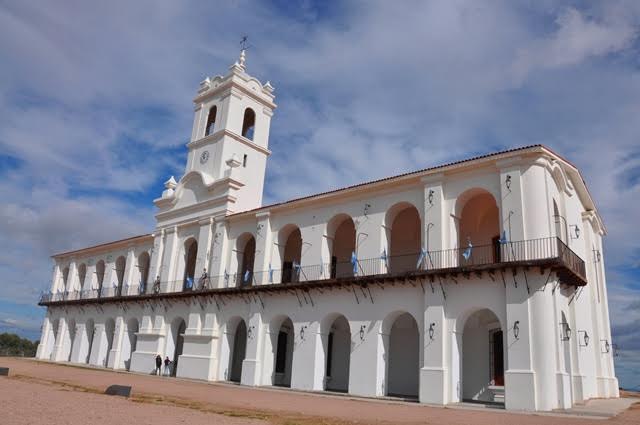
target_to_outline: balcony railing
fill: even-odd
[[[203,292],[223,288],[239,288],[257,286],[268,284],[281,285],[328,280],[353,279],[376,276],[384,278],[440,273],[467,272],[502,267],[545,265],[558,269],[564,279],[575,285],[586,285],[585,262],[557,237],[544,238],[436,251],[388,256],[382,255],[376,258],[359,259],[354,262],[338,262],[292,267],[262,271],[247,271],[195,279],[191,282],[187,281],[152,282],[145,285],[125,285],[120,289],[116,287],[42,295],[40,303],[44,303],[101,298],[128,297],[144,295],[155,295],[182,292]]]

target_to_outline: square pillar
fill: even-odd
[[[166,336],[164,328],[164,317],[158,314],[152,322],[152,316],[143,316],[139,332],[136,335],[136,349],[132,354],[131,358],[130,371],[152,374],[155,369],[155,357],[159,354],[163,357]]]
[[[384,395],[385,361],[383,358],[384,348],[384,341],[381,332],[381,322],[376,320],[370,328],[371,321],[351,321],[349,324],[351,328],[351,353],[349,369],[349,393],[354,395],[374,397]]]
[[[164,249],[164,242],[165,236],[164,229],[161,229],[153,233],[154,243],[151,252],[149,276],[146,289],[146,293],[151,293],[153,290],[153,282],[160,276],[162,268],[162,261]]]
[[[270,219],[270,213],[266,212],[264,213],[258,213],[256,216],[257,220],[256,241],[256,249],[254,263],[254,284],[258,285],[267,284],[269,283],[269,273],[264,271],[268,271],[273,247],[272,240],[272,235]],[[272,264],[273,269],[279,269],[281,266]]]
[[[161,291],[164,292],[173,292],[182,288],[182,282],[175,282],[175,273],[178,244],[177,225],[166,229],[165,228],[166,242],[163,254],[162,266],[160,274],[161,281],[164,285]]]
[[[210,261],[211,252],[213,217],[197,221],[199,225],[198,244],[198,248],[196,256],[196,260],[194,281],[194,285],[199,288],[201,275],[206,271],[207,275],[210,275],[210,271],[208,268]]]
[[[262,323],[261,314],[256,312],[250,318],[247,327],[247,338],[245,358],[242,365],[241,385],[255,386],[260,384],[261,362],[261,356],[263,341],[265,337],[265,328]]]
[[[228,268],[227,260],[228,254],[228,232],[226,219],[224,216],[214,217],[213,231],[210,254],[209,271],[209,275],[211,278],[211,286],[215,288],[227,287],[229,284],[228,280],[225,280],[225,273],[231,274]]]
[[[114,332],[112,347],[108,355],[108,362],[106,366],[113,369],[124,369],[125,367],[123,361],[121,365],[122,340],[125,329],[124,319],[120,316],[116,318]]]
[[[444,405],[450,402],[449,387],[449,378],[446,355],[447,335],[448,331],[444,308],[444,300],[442,292],[437,290],[432,293],[429,288],[424,294],[425,306],[422,329],[423,353],[422,352],[423,366],[420,371],[419,392],[419,402],[424,403]],[[431,287],[425,284],[426,289]]]

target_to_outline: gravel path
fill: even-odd
[[[431,424],[454,425],[534,425],[538,424],[571,425],[597,424],[640,425],[640,405],[637,404],[621,414],[604,422],[593,422],[586,418],[510,413],[489,409],[475,410],[433,407],[411,403],[358,399],[342,396],[303,393],[284,390],[253,388],[217,383],[211,383],[67,366],[22,359],[2,358],[0,364],[11,368],[9,378],[0,378],[0,406],[9,406],[9,421],[2,417],[1,424],[53,423],[76,424],[128,423],[160,425],[185,423],[194,424],[283,424]],[[133,389],[132,400],[83,391],[82,389],[101,392],[111,384],[131,385]],[[67,383],[72,387],[64,387],[59,383]]]

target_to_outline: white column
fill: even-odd
[[[151,255],[150,262],[150,268],[148,281],[147,284],[146,293],[151,293],[152,291],[153,282],[160,276],[162,268],[162,261],[164,250],[164,243],[165,233],[164,228],[156,231],[153,235],[154,239],[154,244]]]
[[[52,324],[51,323],[50,316],[47,314],[44,319],[43,324],[41,329],[41,333],[40,342],[37,349],[36,358],[41,359],[47,360],[49,356],[46,348],[48,344],[50,336]]]
[[[255,312],[251,316],[247,328],[247,336],[246,355],[242,365],[241,384],[254,386],[259,385],[259,381],[261,372],[261,358],[260,354],[262,350],[263,339],[265,336],[264,327],[262,323],[261,313]]]
[[[198,247],[195,271],[195,279],[196,284],[199,284],[199,279],[202,275],[205,268],[207,268],[207,274],[211,275],[208,267],[211,256],[211,249],[213,234],[212,230],[213,222],[213,218],[210,217],[198,222],[200,226],[198,240]]]
[[[420,372],[419,399],[421,403],[427,403],[444,405],[450,402],[449,385],[449,370],[447,366],[446,348],[448,340],[448,329],[445,312],[443,295],[441,291],[432,292],[428,289],[424,295],[424,311],[422,331],[423,349],[423,366]]]
[[[87,342],[85,338],[85,323],[76,323],[75,330],[75,336],[73,339],[73,344],[71,348],[71,355],[70,362],[75,363],[84,363],[84,359],[86,358],[86,348]]]
[[[80,291],[78,272],[76,260],[72,259],[69,266],[69,274],[67,280],[67,289],[69,292]]]
[[[125,268],[123,276],[123,295],[130,295],[133,293],[137,292],[137,282],[134,281],[134,275],[136,268],[137,260],[135,257],[135,251],[133,246],[129,246],[127,251]],[[132,292],[131,286],[135,286],[134,292]]]
[[[125,369],[124,364],[121,360],[122,339],[126,329],[126,323],[125,325],[122,315],[116,318],[113,338],[111,350],[109,351],[108,358],[108,362],[107,367],[114,369]]]
[[[351,330],[351,354],[349,368],[349,382],[348,393],[356,395],[373,397],[383,395],[381,385],[384,379],[384,368],[380,368],[380,362],[383,362],[380,332],[381,322],[377,321],[372,324],[368,321],[354,321],[349,323]]]
[[[228,282],[225,282],[224,277],[225,269],[230,276],[232,273],[228,268],[228,248],[229,244],[228,239],[227,223],[225,217],[222,216],[214,218],[214,222],[213,241],[212,239],[210,258],[211,256],[209,274],[212,278],[212,286],[217,287],[223,287],[228,286]]]
[[[178,245],[177,227],[175,226],[165,229],[166,241],[162,263],[163,267],[160,274],[162,282],[168,284],[169,291],[173,291],[177,289],[181,288],[181,282],[175,283],[175,274],[176,260]]]
[[[52,361],[66,361],[64,350],[66,340],[65,335],[67,332],[67,323],[65,317],[62,317],[59,319],[57,333],[55,336],[55,343],[53,349]]]
[[[58,263],[55,263],[53,269],[51,282],[51,290],[52,294],[54,294],[64,289],[60,288],[62,281],[61,276],[62,278],[62,274]]]
[[[273,248],[272,237],[272,232],[269,212],[257,214],[256,251],[254,265],[254,280],[257,285],[267,284],[269,279],[267,270],[271,259],[271,253]],[[278,269],[282,266],[276,266],[272,264],[273,269]]]
[[[513,283],[506,284],[506,301],[507,323],[503,323],[503,333],[507,346],[505,370],[505,408],[512,410],[536,410],[536,402],[535,373],[532,362],[531,330],[529,296],[525,285],[521,283],[517,288]],[[525,211],[523,207],[523,182],[519,157],[497,163],[500,170],[499,183],[501,190],[501,198],[498,202],[501,218],[501,229],[506,229],[507,237],[510,241],[520,241],[525,240]],[[516,340],[512,331],[513,325],[517,320],[519,324],[519,338]],[[523,271],[518,269],[516,279],[523,280]]]

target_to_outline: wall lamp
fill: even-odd
[[[513,333],[516,340],[519,339],[519,320],[517,320],[514,322],[513,329]]]
[[[436,323],[431,323],[429,327],[428,334],[429,332],[429,338],[432,342],[434,340],[435,328]]]
[[[428,201],[429,205],[433,205],[434,196],[434,192],[431,188],[428,193]]]
[[[589,343],[590,338],[587,332],[588,331],[579,330],[578,333],[583,335],[582,340],[579,339],[579,345],[583,347],[587,347]]]
[[[605,342],[604,343],[602,347],[601,353],[609,353],[611,348],[610,345],[609,341],[605,339],[606,340],[601,340],[601,342]]]
[[[580,229],[577,224],[576,226],[575,224],[569,226],[573,228],[574,237],[575,239],[579,239],[580,235]]]
[[[597,263],[601,261],[601,252],[599,250],[595,249],[593,250],[594,254],[594,262]]]
[[[511,175],[507,174],[509,175],[506,176],[505,185],[508,190],[510,190],[512,179],[511,180]]]
[[[255,326],[251,325],[247,330],[247,337],[248,339],[252,339],[253,331],[255,327]]]
[[[305,330],[307,327],[308,326],[304,325],[300,328],[300,339],[303,340],[304,340]]]
[[[570,340],[571,334],[571,329],[568,323],[564,322],[560,322],[561,330],[561,339],[562,341],[566,341]]]
[[[364,340],[365,334],[366,325],[361,325],[359,332],[360,339],[363,340]]]

